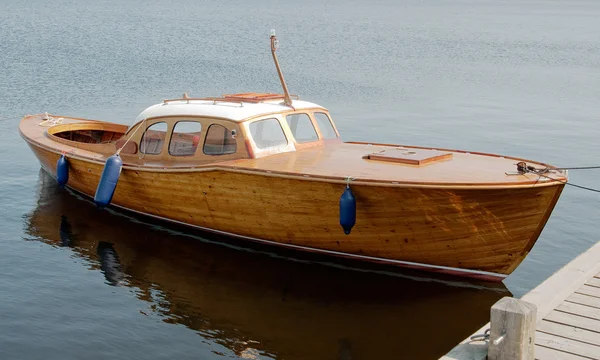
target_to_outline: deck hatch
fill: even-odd
[[[388,149],[366,155],[362,158],[373,160],[401,163],[412,165],[422,165],[451,159],[453,155],[451,152],[435,150],[423,149],[397,148],[392,149]]]

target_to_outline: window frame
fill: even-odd
[[[178,120],[174,122],[172,127],[170,139],[169,140],[168,153],[170,156],[181,157],[188,157],[195,156],[197,152],[198,147],[200,146],[200,142],[202,133],[203,125],[201,121],[197,120],[192,120],[185,119],[181,120]],[[200,137],[197,145],[193,153],[191,154],[179,155],[181,154],[173,154],[171,151],[171,146],[173,139],[173,137],[176,132],[177,126],[180,123],[197,123],[200,127],[199,135]],[[182,134],[186,134],[184,131]]]
[[[231,130],[222,124],[221,123],[213,122],[207,127],[206,132],[202,146],[202,151],[203,155],[212,156],[218,156],[229,155],[234,154],[238,152],[238,145],[236,139],[232,139],[234,140],[235,147],[234,151],[230,152],[223,152],[218,154],[214,154],[206,153],[205,150],[206,145],[208,136],[212,127],[216,125],[221,127],[225,129],[227,134],[231,135]],[[225,147],[225,145],[222,146]]]
[[[154,122],[147,126],[142,135],[140,139],[139,150],[141,154],[153,156],[161,155],[164,149],[166,141],[165,141],[169,134],[170,130],[169,121],[162,119],[161,120]],[[162,141],[162,146],[157,154],[153,152],[151,153],[147,152],[147,144],[144,149],[143,143],[144,144],[144,140],[148,130],[154,126],[160,123],[165,124],[166,128],[165,133],[165,137]]]
[[[339,138],[339,134],[330,117],[329,114],[323,111],[314,111],[312,114],[316,123],[317,127],[318,125],[320,135],[323,140],[330,140]],[[324,133],[321,128],[317,114],[323,114],[327,119],[332,130],[335,135],[334,137],[326,137]]]
[[[322,138],[321,137],[310,114],[305,112],[300,112],[296,113],[290,113],[285,115],[286,126],[287,125],[294,140],[297,144],[308,144],[313,142],[318,141]],[[288,121],[288,117],[290,116],[294,116],[295,115],[305,115],[309,122],[312,127],[314,134],[316,137],[315,139],[300,141],[297,138]]]
[[[255,148],[260,151],[267,151],[270,149],[275,149],[281,147],[285,147],[289,146],[290,140],[286,133],[285,128],[282,124],[281,120],[275,117],[266,117],[268,118],[259,119],[252,121],[248,123],[248,132],[247,136],[251,138]],[[251,125],[262,122],[273,120],[279,125],[282,134],[286,142],[273,146],[264,147],[260,147],[257,143],[255,138],[252,132]],[[285,125],[287,126],[287,121]],[[292,136],[293,138],[293,133]]]

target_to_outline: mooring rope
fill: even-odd
[[[600,166],[585,166],[581,167],[570,167],[552,168],[555,170],[583,170],[596,169],[600,169]]]
[[[600,193],[599,189],[592,188],[580,185],[574,184],[570,182],[554,178],[545,174],[552,171],[571,170],[579,170],[600,169],[600,166],[571,167],[555,168],[536,168],[532,166],[528,166],[525,162],[520,162],[516,164],[518,172],[523,174],[527,173],[531,173],[539,176],[535,184],[537,184],[541,176],[542,177],[567,185],[575,187],[581,189],[593,192]]]
[[[555,181],[581,189],[590,191],[600,193],[600,190],[575,184],[565,181],[564,181],[547,176],[541,173],[535,173],[538,175],[545,178]]]
[[[483,334],[477,334],[470,337],[471,341],[485,341],[485,342],[489,341],[491,328],[490,330],[488,327]]]

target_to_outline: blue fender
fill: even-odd
[[[94,197],[94,201],[99,208],[103,208],[109,205],[111,201],[119,179],[123,164],[119,155],[115,154],[107,159],[103,171]]]
[[[347,236],[351,231],[356,222],[356,200],[350,188],[348,186],[343,193],[340,198],[340,224],[344,230],[344,232]]]
[[[63,187],[67,184],[69,176],[69,166],[68,161],[66,158],[65,154],[62,154],[60,158],[58,159],[57,163],[56,172],[57,176],[56,177],[58,184],[62,187]]]

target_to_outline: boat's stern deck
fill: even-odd
[[[126,132],[128,127],[124,125],[100,121],[69,117],[62,117],[45,114],[26,115],[19,124],[20,133],[28,142],[58,152],[76,154],[90,159],[102,161],[116,151],[115,143]]]

